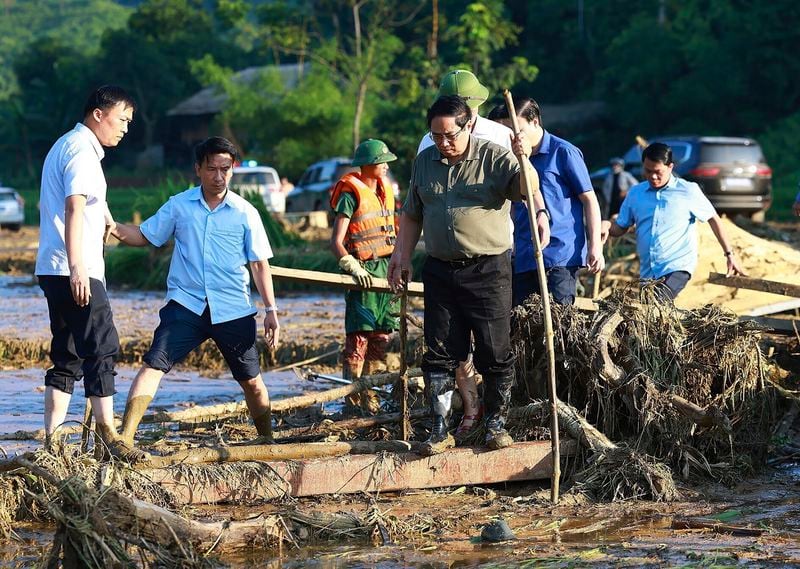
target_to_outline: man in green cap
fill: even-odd
[[[331,250],[338,259],[340,268],[351,275],[358,284],[365,288],[370,287],[372,277],[386,278],[389,260],[394,248],[396,237],[395,207],[393,189],[388,177],[388,163],[397,159],[384,142],[376,139],[368,139],[357,146],[352,165],[360,167],[360,171],[346,174],[334,186],[330,203],[336,215],[331,240]],[[398,329],[396,298],[392,294],[353,289],[345,294],[346,302],[345,323],[346,339],[343,357],[343,378],[355,380],[363,374],[373,374],[385,358],[385,352],[391,333]],[[372,391],[373,398],[365,392],[355,403],[371,413],[378,412],[378,403]]]
[[[497,144],[507,150],[511,150],[511,139],[513,132],[507,127],[494,121],[481,117],[478,113],[479,107],[488,99],[489,91],[477,78],[473,73],[467,70],[457,69],[447,73],[442,77],[437,97],[457,95],[465,100],[470,110],[471,115],[465,130],[476,138]],[[466,361],[460,363],[455,373],[456,381],[463,404],[463,411],[461,421],[455,432],[457,438],[465,437],[479,422],[483,415],[483,410],[478,393],[478,379],[471,352]],[[418,147],[418,153],[435,144],[430,136],[424,135]]]

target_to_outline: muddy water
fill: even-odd
[[[28,369],[24,370],[0,371],[0,433],[13,433],[17,431],[35,431],[43,427],[43,370]],[[174,370],[164,377],[151,410],[176,411],[191,405],[209,405],[242,400],[242,392],[236,381],[229,377],[209,378],[197,372]],[[311,382],[300,380],[292,371],[282,372],[271,372],[264,375],[271,397],[277,399],[299,394],[304,391],[312,391],[330,388],[332,384],[324,382]],[[120,416],[124,410],[125,400],[136,370],[131,368],[118,368],[117,385],[118,394],[114,402],[115,412]],[[85,403],[82,384],[78,381],[68,412],[67,421],[82,421]],[[9,454],[27,451],[40,444],[35,441],[1,441],[0,445]],[[335,404],[330,404],[329,410],[336,410]]]
[[[278,298],[283,340],[288,342],[309,339],[323,340],[340,338],[343,334],[344,299],[341,293],[286,293]],[[33,276],[18,276],[0,275],[0,336],[28,340],[44,340],[49,338],[49,320],[46,302]],[[158,312],[164,303],[164,293],[110,289],[109,296],[117,329],[121,338],[149,338],[158,323]],[[258,298],[256,305],[263,306]]]

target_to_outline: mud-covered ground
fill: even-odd
[[[376,540],[342,538],[313,546],[285,547],[282,552],[246,551],[223,560],[224,565],[239,567],[543,567],[800,567],[800,468],[789,462],[730,487],[717,485],[693,486],[684,480],[681,500],[673,503],[631,502],[596,504],[566,496],[556,507],[548,503],[549,490],[543,484],[513,484],[374,495],[337,496],[298,500],[295,507],[332,513],[351,512],[363,517],[373,504],[404,527],[403,533]],[[0,314],[0,339],[16,338],[33,342],[46,342],[49,337],[46,305],[31,275],[37,232],[27,227],[19,234],[0,230],[0,274]],[[280,297],[284,342],[324,346],[341,341],[344,304],[341,295],[296,293]],[[47,362],[21,367],[0,361],[0,382],[7,383],[0,398],[0,430],[6,432],[35,414],[39,420],[37,376]],[[110,296],[120,336],[149,341],[163,294],[112,290]],[[0,567],[31,567],[48,551],[52,527],[21,524],[16,528],[17,538],[0,542]],[[166,407],[179,405],[180,391],[202,382],[204,402],[222,401],[236,396],[237,385],[222,378],[206,381],[202,371],[179,371],[161,394]],[[285,506],[200,507],[189,513],[204,519],[245,519]],[[482,526],[494,519],[505,518],[518,539],[500,544],[484,544],[478,539]],[[679,529],[686,520],[712,525],[716,519],[725,528]],[[121,401],[134,368],[121,369]],[[287,394],[309,388],[285,378]],[[790,439],[800,439],[793,430]]]
[[[585,568],[640,567],[730,568],[743,566],[762,567],[800,567],[800,517],[796,471],[789,469],[752,479],[733,488],[707,487],[684,490],[684,499],[668,504],[644,502],[593,504],[566,497],[555,507],[548,504],[549,491],[539,485],[515,484],[363,496],[325,497],[301,500],[293,505],[299,509],[330,513],[350,512],[363,517],[372,505],[408,526],[406,535],[356,539],[343,537],[311,546],[285,547],[282,553],[250,550],[220,560],[224,567],[404,568],[499,567]],[[52,529],[25,523],[18,528],[19,541],[13,539],[0,548],[0,567],[30,567],[46,550]],[[202,518],[242,520],[276,511],[277,506],[197,508],[192,514]],[[498,518],[506,519],[517,539],[495,544],[480,541],[481,527]],[[747,527],[764,533],[747,536],[705,529],[675,529],[691,520],[718,521],[730,527]]]

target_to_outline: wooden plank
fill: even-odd
[[[325,272],[304,270],[275,266],[271,266],[271,274],[275,278],[310,284],[328,285],[348,289],[362,289],[351,276]],[[574,305],[581,310],[596,311],[597,307],[591,298],[577,297]],[[377,292],[392,292],[386,279],[372,278],[372,286],[368,289]],[[408,286],[408,296],[422,297],[424,293],[423,283],[411,282]]]
[[[725,274],[713,272],[709,274],[708,283],[715,284],[736,288],[747,289],[793,297],[800,298],[800,286],[776,281],[755,278],[743,276],[726,276]]]
[[[362,289],[351,276],[342,274],[288,268],[275,266],[271,266],[270,269],[273,278],[287,280],[309,284],[314,284],[334,286],[340,288],[359,290]],[[387,280],[373,277],[372,281],[372,285],[368,290],[379,292],[393,292],[390,287]],[[422,283],[413,282],[409,283],[408,290],[410,296],[423,296],[423,287]]]
[[[492,451],[482,448],[456,448],[431,457],[423,457],[415,453],[406,453],[375,455],[357,455],[286,462],[269,462],[247,463],[253,467],[250,474],[253,483],[244,485],[234,476],[226,477],[224,473],[212,474],[213,466],[186,468],[147,469],[140,471],[173,495],[177,502],[182,505],[228,502],[245,503],[249,501],[269,499],[290,495],[295,497],[366,492],[381,492],[468,485],[490,484],[508,481],[545,480],[551,476],[551,450],[549,441],[519,442],[508,448]],[[564,440],[561,445],[562,456],[574,455],[577,446],[574,440]]]
[[[745,315],[750,316],[765,316],[800,308],[800,299],[792,299],[784,301],[754,308],[753,308],[745,312]]]

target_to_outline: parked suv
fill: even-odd
[[[24,200],[14,189],[7,187],[0,187],[0,228],[7,228],[13,231],[19,231],[24,221]]]
[[[750,215],[754,221],[763,221],[765,213],[772,203],[772,172],[758,143],[751,138],[701,136],[652,137],[648,142],[662,142],[672,147],[675,164],[674,171],[678,176],[698,184],[719,213]],[[625,168],[642,181],[641,146],[633,145],[624,156]],[[596,190],[600,188],[609,169],[605,168],[592,173],[592,180]]]
[[[230,185],[231,190],[241,195],[248,192],[255,192],[261,196],[267,211],[281,213],[285,212],[285,201],[286,197],[282,190],[279,175],[273,167],[250,164],[234,167]]]
[[[299,180],[296,186],[288,195],[286,201],[286,211],[295,212],[329,210],[330,193],[338,180],[347,173],[360,170],[351,165],[351,158],[345,157],[336,157],[317,162],[308,167]],[[395,197],[399,196],[399,185],[390,170],[388,175],[394,190]]]

